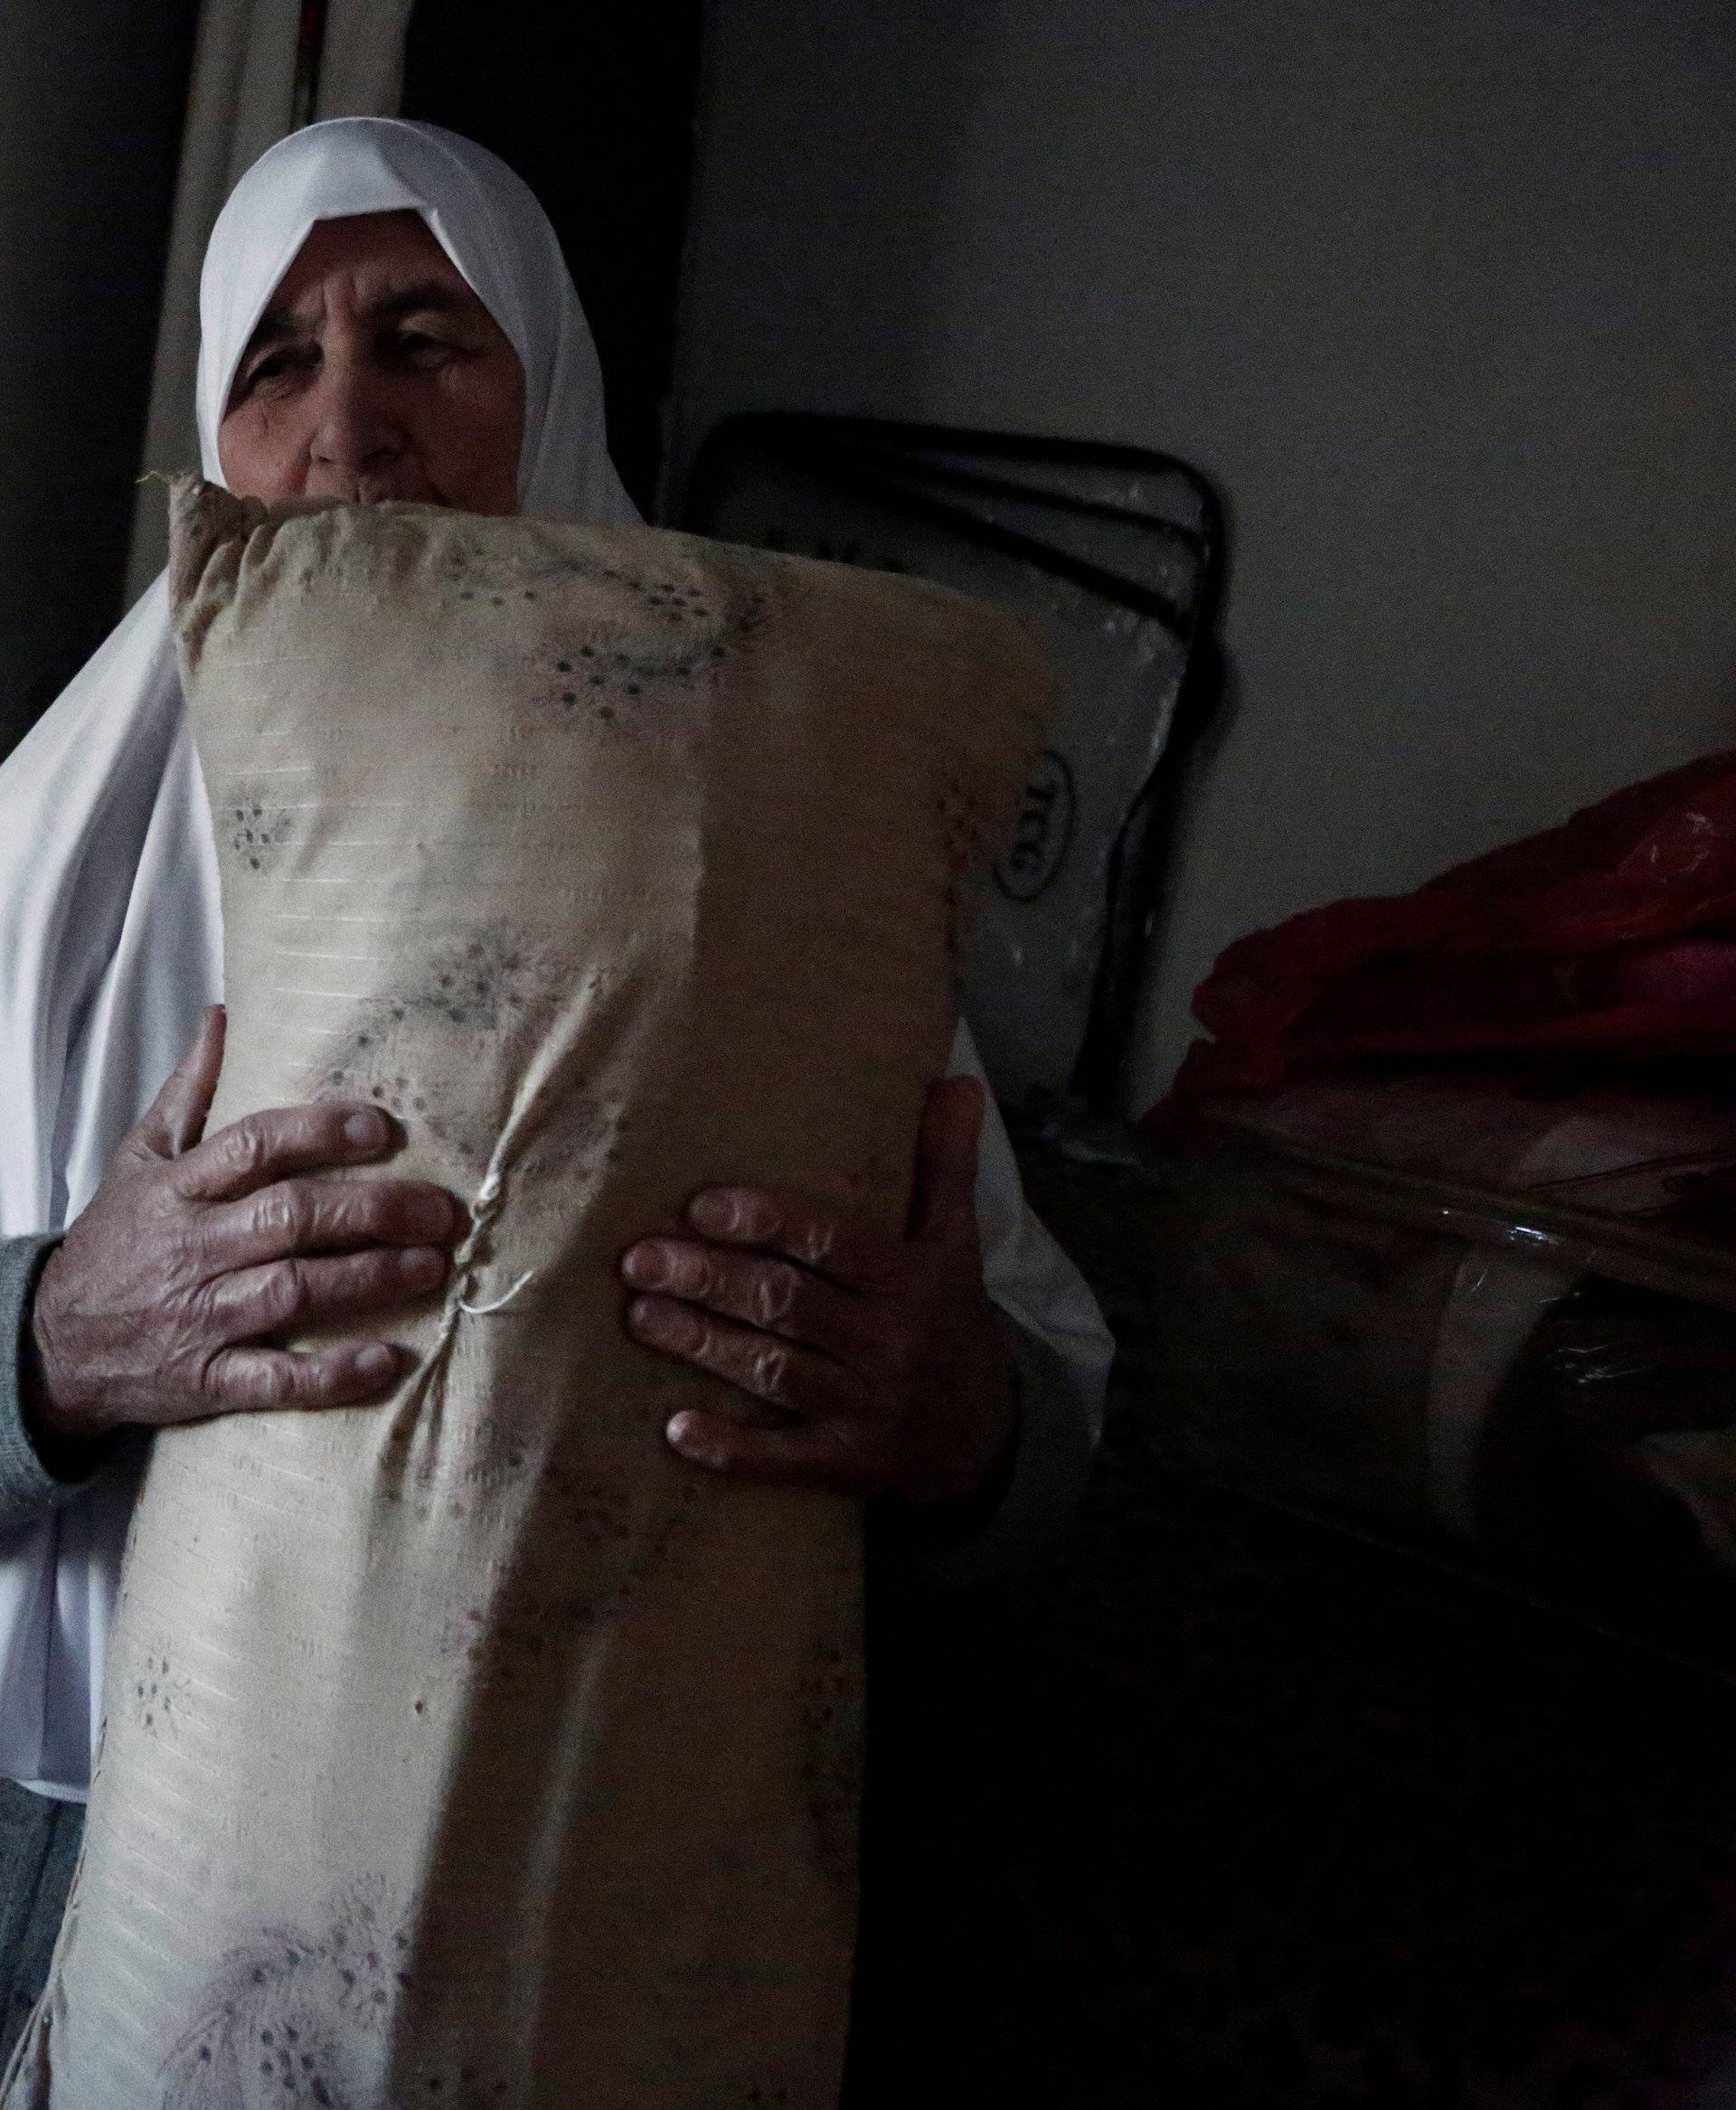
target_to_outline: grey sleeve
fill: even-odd
[[[14,1531],[45,1518],[64,1501],[88,1484],[89,1474],[65,1479],[43,1463],[24,1423],[22,1393],[29,1326],[35,1286],[44,1263],[60,1241],[60,1233],[48,1233],[0,1239],[0,1532]],[[91,1464],[98,1467],[107,1455],[107,1448],[90,1453]]]

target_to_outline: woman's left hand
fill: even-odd
[[[665,1433],[682,1456],[720,1473],[768,1483],[816,1486],[863,1498],[889,1493],[920,1504],[964,1499],[981,1487],[1012,1441],[1016,1418],[1014,1370],[1005,1324],[986,1295],[975,1199],[977,1150],[986,1098],[977,1079],[948,1077],[932,1087],[923,1112],[909,1229],[903,1238],[871,1229],[798,1195],[734,1187],[707,1189],[693,1197],[686,1215],[697,1237],[656,1236],[637,1242],[622,1258],[622,1277],[639,1294],[627,1307],[627,1328],[641,1342],[717,1374],[791,1418],[769,1427],[764,1408],[690,1408],[673,1416]]]

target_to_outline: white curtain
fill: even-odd
[[[198,344],[198,283],[203,252],[214,220],[234,183],[262,152],[297,126],[300,50],[304,0],[204,0],[196,42],[156,348],[142,467],[163,471],[198,466],[193,398]],[[328,0],[308,118],[395,114],[401,95],[404,42],[412,0]],[[146,485],[136,504],[127,586],[128,607],[143,591],[166,560],[166,509],[160,485]]]

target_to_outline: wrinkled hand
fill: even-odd
[[[98,1190],[42,1269],[31,1316],[37,1366],[27,1389],[26,1416],[33,1436],[56,1447],[87,1443],[122,1423],[162,1425],[239,1410],[356,1405],[385,1395],[403,1369],[402,1352],[378,1341],[290,1352],[264,1343],[278,1329],[380,1311],[427,1295],[443,1282],[466,1213],[456,1197],[428,1182],[387,1177],[344,1182],[314,1177],[322,1168],[381,1160],[401,1146],[402,1133],[379,1108],[351,1103],[307,1105],[256,1113],[201,1141],[222,1065],[225,1014],[213,1006],[191,1050],[117,1153]]]
[[[867,1496],[891,1493],[914,1503],[964,1500],[983,1484],[1006,1448],[1015,1424],[1014,1377],[1008,1334],[985,1291],[975,1201],[977,1148],[986,1100],[976,1079],[952,1077],[931,1088],[921,1124],[914,1194],[905,1237],[882,1234],[797,1196],[746,1188],[709,1188],[693,1198],[686,1216],[702,1239],[657,1236],[639,1241],[622,1258],[622,1275],[641,1295],[627,1308],[627,1327],[644,1343],[729,1379],[744,1393],[785,1411],[770,1427],[763,1407],[686,1408],[668,1423],[668,1441],[686,1458],[723,1474]]]

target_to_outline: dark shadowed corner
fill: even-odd
[[[7,470],[0,493],[0,756],[9,750],[119,617],[197,7],[192,0],[170,0],[146,10],[109,0],[70,9],[44,0],[19,0],[5,11],[5,123],[0,139],[0,450]]]
[[[706,50],[680,329],[666,494],[678,500],[706,434],[727,415],[766,409],[923,420],[945,414],[924,385],[947,316],[948,246],[958,217],[957,194],[985,65],[1000,29],[1001,0],[964,8],[863,9],[833,0],[798,8],[788,0],[749,0],[718,14]],[[775,311],[768,313],[765,287],[778,289]],[[664,517],[682,518],[680,504],[669,502]]]

